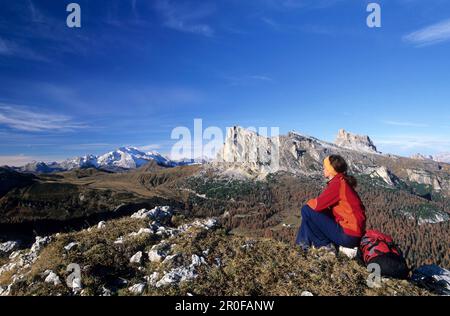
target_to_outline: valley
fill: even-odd
[[[446,268],[450,268],[450,233],[448,183],[450,177],[447,164],[385,155],[378,153],[359,152],[353,143],[351,148],[324,143],[316,139],[292,134],[281,139],[280,162],[274,171],[257,159],[251,162],[217,159],[211,163],[184,165],[169,167],[152,160],[138,168],[116,171],[89,167],[48,173],[26,172],[6,167],[0,168],[0,244],[16,239],[24,251],[34,243],[36,236],[75,236],[86,234],[100,223],[127,223],[129,216],[143,209],[150,209],[165,205],[174,210],[174,225],[212,218],[216,219],[222,231],[221,240],[243,240],[252,239],[291,251],[295,249],[294,240],[301,221],[300,207],[320,192],[325,184],[320,167],[322,157],[332,152],[337,152],[345,156],[359,182],[357,189],[366,207],[367,225],[391,235],[403,251],[410,268],[418,267],[424,264],[436,264]],[[235,152],[235,143],[225,142],[226,159],[245,158],[245,152]],[[230,134],[232,138],[249,137],[244,143],[252,143],[252,135],[237,130],[238,136]],[[3,255],[0,251],[1,264],[7,264],[10,253]],[[134,224],[125,230],[130,234]],[[245,146],[240,146],[240,151],[245,151]],[[91,238],[107,238],[100,235]],[[415,170],[414,175],[407,170]]]

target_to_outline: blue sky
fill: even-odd
[[[3,1],[0,5],[0,144],[0,163],[19,164],[32,160],[58,160],[87,153],[100,154],[126,144],[168,153],[174,141],[170,139],[172,129],[178,126],[193,128],[194,118],[203,118],[203,126],[279,126],[282,134],[294,130],[333,142],[339,127],[355,133],[370,135],[381,151],[404,155],[420,152],[427,154],[450,151],[450,5],[446,0],[403,0],[375,1],[382,7],[382,28],[371,29],[366,26],[366,5],[373,1],[351,0],[225,0],[220,1],[144,0],[114,0],[78,1],[82,11],[82,28],[73,30],[66,26],[66,5],[72,1],[34,0]]]

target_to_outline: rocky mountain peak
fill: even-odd
[[[362,152],[375,153],[379,153],[376,147],[368,135],[359,135],[350,133],[343,129],[340,129],[338,133],[336,138],[335,143],[338,146]]]
[[[410,157],[411,159],[420,160],[433,160],[433,156],[429,155],[425,155],[418,153],[416,154],[415,154]]]

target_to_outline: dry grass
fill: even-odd
[[[7,263],[9,261],[8,257],[0,257],[0,267]]]
[[[188,293],[211,296],[236,295],[299,295],[304,291],[309,291],[316,295],[424,295],[429,294],[403,281],[391,281],[380,289],[372,289],[366,286],[367,273],[364,267],[359,266],[356,262],[340,256],[336,257],[329,253],[313,250],[306,255],[296,248],[270,239],[258,238],[253,239],[228,235],[224,230],[206,231],[194,227],[186,233],[171,239],[169,244],[175,244],[173,252],[179,254],[178,262],[190,263],[192,254],[204,256],[208,264],[199,267],[197,271],[199,275],[196,279],[173,286],[158,288],[147,286],[143,295],[184,295]],[[78,263],[82,268],[83,285],[85,295],[101,295],[103,287],[114,290],[118,295],[131,295],[127,289],[130,285],[140,282],[154,271],[162,272],[170,270],[171,264],[157,264],[144,261],[142,268],[129,262],[130,257],[138,251],[147,251],[160,240],[150,235],[143,235],[130,239],[119,245],[113,243],[118,238],[148,226],[148,221],[125,218],[108,222],[106,228],[65,234],[56,237],[42,252],[24,281],[18,282],[13,289],[13,295],[71,295],[70,290],[63,284],[56,287],[43,282],[42,272],[49,269],[57,273],[63,281],[67,275],[66,268],[69,263]],[[79,246],[70,251],[64,250],[64,246],[71,242],[79,242]],[[118,284],[119,277],[127,280],[128,284]],[[176,222],[183,222],[183,218],[177,218]],[[207,255],[203,254],[205,250],[209,250]],[[217,258],[222,263],[217,265]]]
[[[13,275],[15,274],[16,270],[17,269],[13,269],[9,271],[7,271],[5,272],[0,275],[0,286],[5,286],[5,287],[12,281],[10,281]]]
[[[197,295],[216,296],[245,296],[249,295],[288,296],[298,296],[304,291],[310,291],[315,295],[423,295],[428,293],[419,289],[406,282],[390,280],[381,289],[371,289],[365,284],[368,274],[364,268],[346,258],[315,250],[310,251],[306,258],[300,250],[285,244],[268,239],[248,239],[240,237],[231,237],[221,232],[215,232],[202,239],[195,238],[173,241],[178,245],[178,249],[183,249],[186,257],[193,253],[201,254],[202,250],[211,249],[208,258],[208,266],[203,266],[199,272],[199,277],[193,282],[187,282],[179,286],[160,289],[153,288],[148,290],[147,295],[185,295],[190,292]],[[222,267],[215,266],[215,258],[221,258]],[[249,242],[253,245],[246,248],[242,246]]]

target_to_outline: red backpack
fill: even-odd
[[[393,241],[392,237],[375,230],[367,230],[365,235],[361,238],[360,249],[362,257],[365,264],[368,264],[371,260],[380,255],[391,253],[398,256],[401,256],[401,251],[397,247]]]
[[[376,263],[380,265],[382,275],[402,279],[407,277],[409,270],[401,251],[393,241],[392,237],[375,230],[367,230],[365,234],[361,239],[360,246],[358,251],[360,259],[367,265],[371,263]]]

